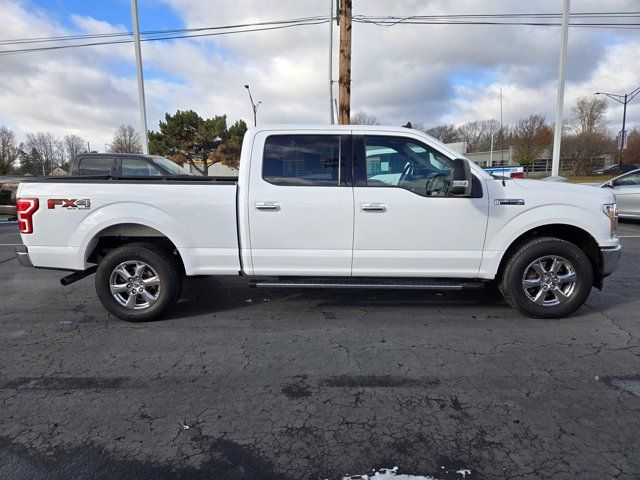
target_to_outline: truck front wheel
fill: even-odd
[[[559,318],[571,314],[585,302],[593,286],[593,268],[585,253],[577,246],[567,241],[552,237],[535,238],[521,246],[507,261],[499,287],[504,298],[512,307],[529,316],[541,318]]]
[[[95,277],[95,284],[98,297],[105,308],[118,318],[132,322],[154,320],[164,313],[179,299],[182,283],[182,276],[176,261],[167,253],[152,245],[140,243],[131,243],[115,249],[108,253],[98,266]]]

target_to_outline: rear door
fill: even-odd
[[[253,146],[248,197],[248,214],[252,264],[254,275],[296,275],[349,276],[351,272],[353,234],[353,192],[351,182],[351,137],[348,130],[339,136],[334,129],[324,132],[294,133],[261,132],[256,135]]]
[[[354,136],[353,146],[355,150],[354,207],[355,212],[353,276],[438,277],[473,278],[477,276],[481,262],[488,217],[488,202],[479,178],[474,179],[474,198],[460,198],[447,195],[452,160],[418,138],[395,133],[375,135]]]

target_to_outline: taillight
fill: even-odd
[[[514,172],[511,174],[511,178],[522,179],[524,179],[524,173],[522,172]]]
[[[20,233],[27,234],[33,233],[33,225],[32,216],[38,209],[39,203],[37,198],[18,198],[16,201],[16,208],[18,217],[18,221]]]

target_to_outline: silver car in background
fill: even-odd
[[[620,218],[627,218],[640,219],[640,168],[614,178],[602,184],[601,187],[606,188],[611,188],[615,195]]]

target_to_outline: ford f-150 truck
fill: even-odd
[[[178,300],[184,276],[217,275],[246,275],[253,286],[309,288],[398,288],[448,290],[497,286],[509,305],[534,317],[560,317],[573,313],[616,267],[622,250],[615,232],[618,220],[615,199],[609,190],[585,186],[529,180],[494,178],[441,143],[419,131],[404,128],[360,126],[268,126],[250,129],[244,137],[238,178],[106,175],[25,180],[19,187],[17,206],[23,245],[16,251],[22,265],[71,271],[61,282],[68,284],[95,272],[96,293],[107,311],[131,322],[158,318]]]

